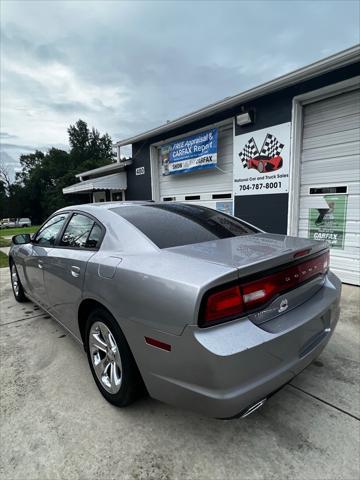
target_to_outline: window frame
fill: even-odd
[[[34,238],[32,242],[36,245],[35,241],[38,234],[43,226],[52,218],[58,215],[67,214],[68,216],[65,221],[56,238],[54,245],[50,246],[46,246],[43,248],[58,248],[68,250],[73,250],[80,251],[78,250],[93,251],[98,251],[101,247],[106,231],[105,227],[97,218],[90,214],[86,212],[79,210],[67,210],[60,213],[57,212],[52,215],[44,222],[36,233]],[[101,230],[101,234],[98,247],[93,248],[87,247],[83,247],[65,246],[60,244],[61,240],[66,229],[69,223],[75,214],[82,215],[90,219],[99,226]],[[94,227],[93,225],[89,232],[89,236]]]
[[[68,222],[70,215],[69,216],[70,211],[65,211],[61,212],[56,212],[54,213],[45,220],[34,235],[34,236],[31,241],[32,245],[39,246],[43,248],[54,248],[56,245],[58,241],[59,234],[63,231],[64,225],[66,225]],[[45,225],[53,218],[57,216],[63,215],[63,214],[67,216],[63,225],[59,231],[55,239],[54,245],[41,245],[36,242],[39,235]]]

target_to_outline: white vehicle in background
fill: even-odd
[[[21,218],[5,218],[0,221],[0,228],[15,228],[20,227],[18,228],[25,227],[30,227],[32,224],[30,218],[26,218],[25,217]]]
[[[1,220],[1,228],[13,228],[17,226],[16,223],[16,219],[14,218],[5,218]]]
[[[16,227],[30,227],[32,224],[30,218],[18,218],[16,222]]]

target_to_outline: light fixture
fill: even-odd
[[[249,124],[253,122],[250,112],[246,112],[236,116],[236,121],[237,125],[242,126]]]

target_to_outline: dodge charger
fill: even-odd
[[[94,380],[105,399],[120,407],[128,406],[144,391],[156,399],[212,417],[223,418],[248,415],[261,406],[272,393],[278,390],[317,358],[330,339],[338,320],[341,282],[329,269],[329,250],[326,242],[267,233],[242,220],[205,207],[171,202],[143,202],[98,203],[64,208],[54,213],[33,236],[25,234],[14,236],[9,258],[13,293],[17,301],[31,300],[47,312],[76,338],[85,350]]]

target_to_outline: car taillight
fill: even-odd
[[[270,301],[276,295],[293,288],[318,275],[323,274],[327,271],[329,254],[327,252],[315,258],[306,261],[273,274],[267,276],[255,281],[246,283],[241,286],[244,303],[246,310],[252,310]]]
[[[212,323],[224,318],[232,317],[243,313],[243,305],[241,293],[239,286],[235,286],[210,294],[207,298],[203,318],[203,322]]]
[[[206,326],[232,319],[239,316],[244,313],[258,309],[268,303],[275,297],[284,292],[294,288],[316,276],[326,274],[329,264],[329,251],[326,252],[314,258],[286,268],[277,272],[249,282],[219,290],[209,294],[205,297],[203,310],[199,322],[201,326]]]

